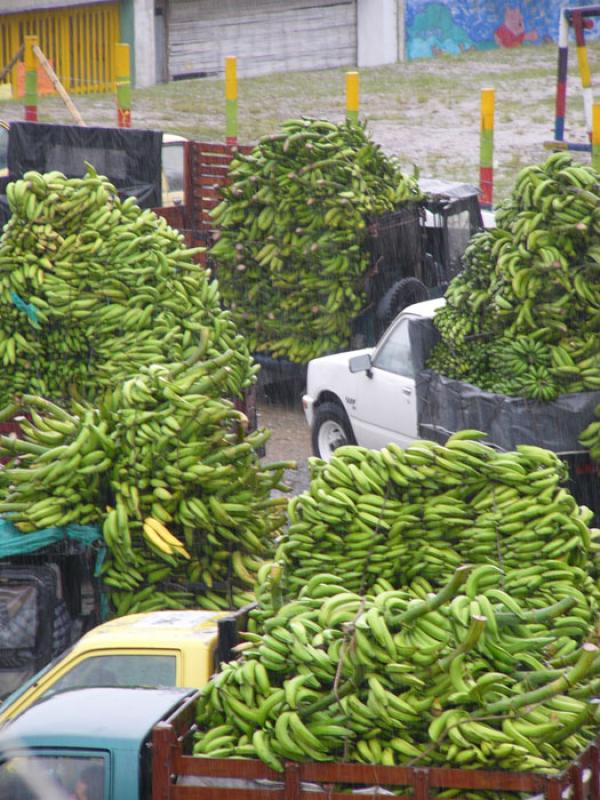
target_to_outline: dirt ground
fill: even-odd
[[[259,390],[257,408],[258,426],[268,428],[272,433],[266,447],[265,463],[286,460],[293,460],[297,462],[297,469],[287,471],[285,478],[286,483],[290,488],[292,494],[299,494],[308,487],[309,477],[307,460],[312,454],[310,439],[310,431],[303,413],[299,393],[293,396],[289,393],[286,397],[270,398]]]
[[[496,98],[494,153],[496,200],[506,195],[522,166],[546,158],[545,142],[553,138],[557,51],[554,44],[508,50],[494,50],[416,61],[360,70],[360,115],[374,140],[388,153],[396,156],[407,173],[414,167],[424,176],[479,183],[480,89],[493,86]],[[262,136],[276,131],[283,120],[304,115],[339,121],[344,117],[344,68],[241,79],[239,83],[239,141],[252,144]],[[224,137],[223,81],[217,77],[173,82],[133,92],[133,127],[156,129],[201,140],[222,141]],[[586,142],[581,88],[572,47],[567,88],[566,139]],[[115,98],[111,95],[74,95],[74,101],[88,125],[113,126],[116,121]],[[39,114],[41,122],[73,122],[60,98],[46,96],[40,102]],[[17,101],[0,102],[0,120],[23,119],[23,106]],[[591,42],[587,50],[593,75],[600,67],[600,42]]]

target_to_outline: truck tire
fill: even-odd
[[[381,333],[390,324],[400,311],[409,305],[429,299],[429,291],[425,285],[419,279],[412,277],[408,277],[395,282],[382,297],[377,306],[376,315],[380,327]]]
[[[345,411],[341,405],[335,402],[325,402],[316,409],[311,435],[311,442],[314,455],[325,460],[329,461],[336,448],[343,445],[356,443],[352,428]]]

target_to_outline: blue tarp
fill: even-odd
[[[91,546],[98,542],[104,547],[103,537],[99,526],[67,525],[68,526],[47,528],[35,532],[23,533],[8,520],[0,519],[0,559],[7,557],[33,553],[48,546],[69,540],[77,541],[86,546]]]

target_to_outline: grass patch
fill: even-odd
[[[557,46],[547,44],[503,50],[473,51],[457,56],[445,56],[360,70],[360,93],[361,113],[373,138],[410,170],[414,162],[424,174],[470,182],[478,182],[479,162],[480,89],[491,85],[496,91],[495,161],[497,165],[495,198],[506,196],[518,171],[529,161],[543,161],[548,155],[542,144],[553,136]],[[345,113],[345,74],[351,67],[241,78],[239,82],[239,139],[250,144],[262,136],[277,131],[282,121],[290,117],[311,116],[341,121]],[[136,127],[155,128],[201,140],[223,141],[225,133],[224,79],[220,77],[178,81],[133,91],[132,124]],[[574,44],[570,50],[566,129],[572,140],[585,141],[586,132]],[[115,98],[111,93],[72,97],[87,124],[107,125],[116,124]],[[40,100],[40,121],[72,123],[71,117],[60,99],[46,96]],[[0,102],[0,119],[23,119],[22,99]],[[590,42],[587,50],[592,71],[600,69],[600,42]]]

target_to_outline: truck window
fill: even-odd
[[[48,788],[54,789],[53,797],[60,797],[93,800],[103,800],[105,796],[105,782],[106,766],[104,757],[77,755],[33,755],[14,756],[0,764],[0,797],[12,800],[40,800],[49,795]]]
[[[161,654],[112,654],[95,656],[85,659],[56,681],[41,697],[74,688],[106,686],[133,687],[147,687],[176,686],[176,656]]]
[[[168,192],[182,192],[184,187],[183,185],[184,177],[184,142],[174,142],[172,143],[164,144],[162,150],[162,165],[168,185]]]
[[[412,378],[416,377],[409,336],[409,319],[404,319],[397,324],[388,335],[376,353],[373,362],[373,366],[405,377]]]
[[[467,246],[473,232],[471,228],[471,217],[468,209],[447,217],[448,245],[450,264],[453,270],[457,270],[461,259]]]

